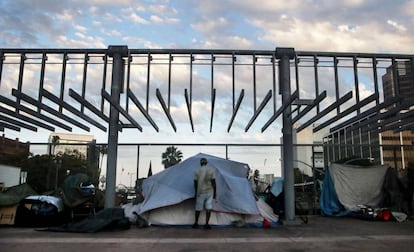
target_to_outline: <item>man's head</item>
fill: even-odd
[[[208,164],[206,163],[208,163],[206,158],[201,158],[200,160],[200,164],[203,166]]]

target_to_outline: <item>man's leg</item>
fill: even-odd
[[[195,211],[195,221],[193,225],[191,226],[194,228],[198,228],[198,222],[200,214],[200,211]]]
[[[210,224],[209,223],[210,218],[211,214],[211,211],[210,210],[206,210],[206,225]]]

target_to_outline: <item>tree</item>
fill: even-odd
[[[101,156],[100,157],[100,162],[98,170],[98,175],[100,176],[102,168],[103,160],[105,155],[107,155],[108,151],[108,147],[107,145],[103,145],[99,147],[99,152]]]
[[[176,164],[177,164],[182,161],[183,156],[182,152],[175,147],[173,146],[169,146],[163,154],[162,152],[162,164],[163,164],[165,169]]]

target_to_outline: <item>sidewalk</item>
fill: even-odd
[[[210,230],[195,229],[188,227],[152,227],[140,229],[132,225],[130,230],[116,231],[106,231],[92,234],[74,233],[42,232],[29,228],[0,227],[0,251],[57,251],[61,252],[66,251],[172,251],[375,251],[379,252],[390,251],[411,251],[414,247],[414,221],[403,222],[405,223],[370,221],[348,218],[335,218],[316,216],[311,216],[307,224],[292,226],[280,226],[268,229],[260,228],[232,228],[214,227]]]

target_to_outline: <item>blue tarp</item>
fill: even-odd
[[[277,177],[275,178],[274,178],[271,186],[270,191],[275,197],[279,196],[283,191],[283,178]]]
[[[323,181],[321,194],[320,199],[320,206],[321,210],[325,215],[330,216],[344,216],[348,215],[352,212],[347,210],[346,210],[342,204],[340,202],[337,195],[329,169],[326,170],[325,176]]]

